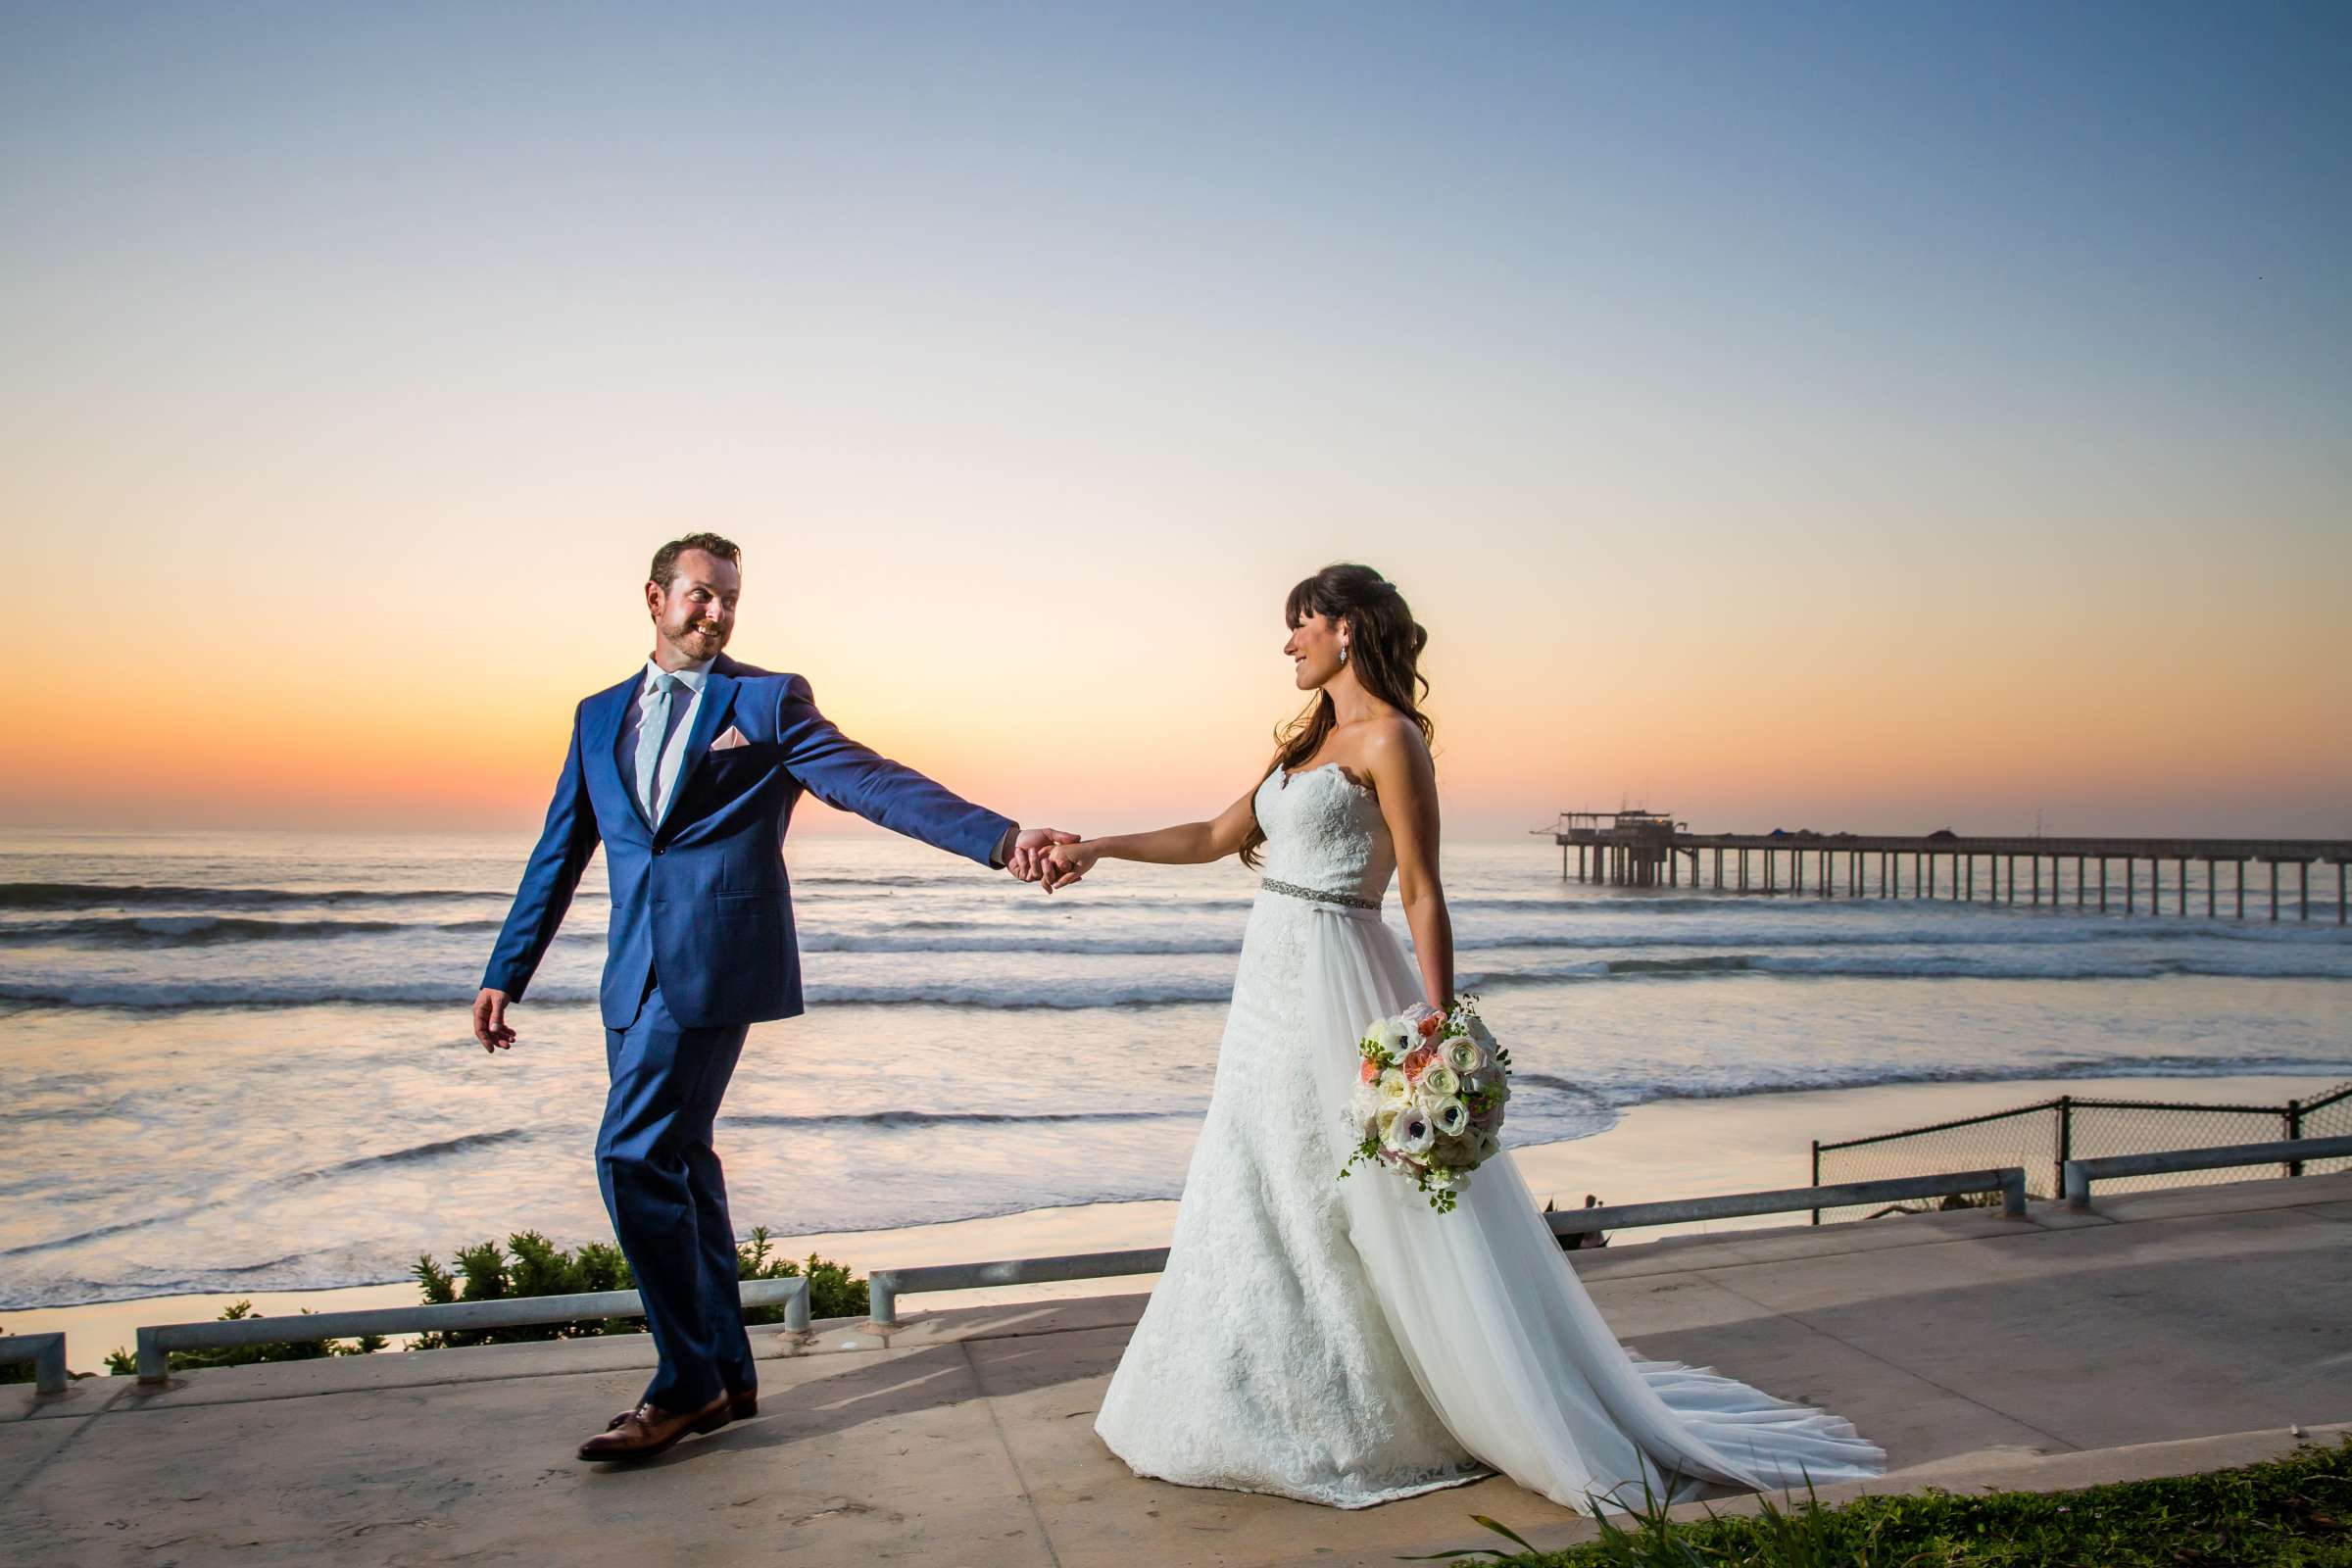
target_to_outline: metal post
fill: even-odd
[[[1811,1172],[1809,1186],[1816,1187],[1821,1186],[1820,1173],[1820,1140],[1814,1139],[1811,1146]],[[1810,1223],[1816,1227],[1821,1224],[1821,1210],[1816,1208],[1811,1210]]]
[[[2290,1100],[2285,1105],[2285,1139],[2292,1141],[2301,1139],[2302,1107],[2299,1100]],[[2290,1177],[2299,1177],[2303,1174],[2302,1161],[2297,1160],[2286,1163],[2286,1174]]]
[[[2057,1167],[2059,1187],[2063,1190],[2065,1167],[2071,1157],[2071,1096],[2062,1095],[2057,1102],[2058,1116],[2057,1139]]]

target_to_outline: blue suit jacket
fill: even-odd
[[[691,1028],[793,1017],[803,1010],[798,950],[780,841],[802,791],[894,830],[987,864],[1010,822],[848,738],[816,710],[808,681],[748,666],[722,655],[710,667],[665,815],[649,830],[615,756],[616,741],[643,671],[578,705],[567,754],[543,829],[481,983],[520,1001],[600,841],[607,851],[612,908],[600,1003],[606,1026],[624,1029],[635,1020],[652,972],[674,1018]],[[710,744],[732,723],[750,744],[713,753]]]

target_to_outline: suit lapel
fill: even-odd
[[[725,724],[738,683],[734,676],[721,673],[715,663],[705,680],[703,691],[688,737],[686,751],[662,819],[656,826],[657,836],[662,826],[670,821],[693,781],[710,745]]]
[[[644,817],[636,807],[632,781],[622,775],[616,756],[616,743],[630,704],[635,698],[643,677],[641,672],[591,700],[583,724],[583,766],[594,776],[600,776],[627,807],[626,819],[644,828]]]

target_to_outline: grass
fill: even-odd
[[[1601,1539],[1557,1552],[1540,1552],[1493,1520],[1473,1516],[1522,1550],[1471,1547],[1425,1558],[1513,1564],[1528,1568],[2352,1568],[2352,1436],[2332,1446],[2311,1446],[2278,1460],[2202,1475],[2119,1483],[2067,1494],[2002,1493],[1971,1496],[1933,1491],[1921,1494],[1866,1497],[1838,1506],[1822,1506],[1810,1496],[1777,1505],[1768,1497],[1757,1516],[1711,1514],[1695,1521],[1673,1521],[1655,1501],[1625,1526],[1600,1516]]]

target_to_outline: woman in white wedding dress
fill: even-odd
[[[1366,1506],[1500,1473],[1570,1507],[1641,1507],[1647,1493],[1677,1500],[1727,1491],[1799,1488],[1880,1474],[1885,1455],[1843,1420],[1698,1368],[1642,1358],[1620,1347],[1568,1264],[1512,1161],[1500,1156],[1478,1169],[1451,1214],[1436,1213],[1408,1182],[1377,1167],[1337,1179],[1357,1135],[1348,1117],[1363,1028],[1417,1002],[1450,1006],[1453,940],[1438,876],[1438,807],[1416,662],[1426,638],[1395,587],[1365,566],[1335,565],[1294,588],[1286,609],[1298,685],[1320,695],[1286,731],[1266,778],[1213,821],[1084,842],[1055,850],[1058,877],[1080,877],[1102,858],[1193,864],[1239,853],[1265,877],[1250,916],[1212,1095],[1182,1195],[1168,1264],[1111,1380],[1096,1427],[1103,1442],[1139,1474],[1190,1485],[1265,1493],[1346,1507]],[[1393,874],[1412,936],[1418,973],[1378,913]]]

